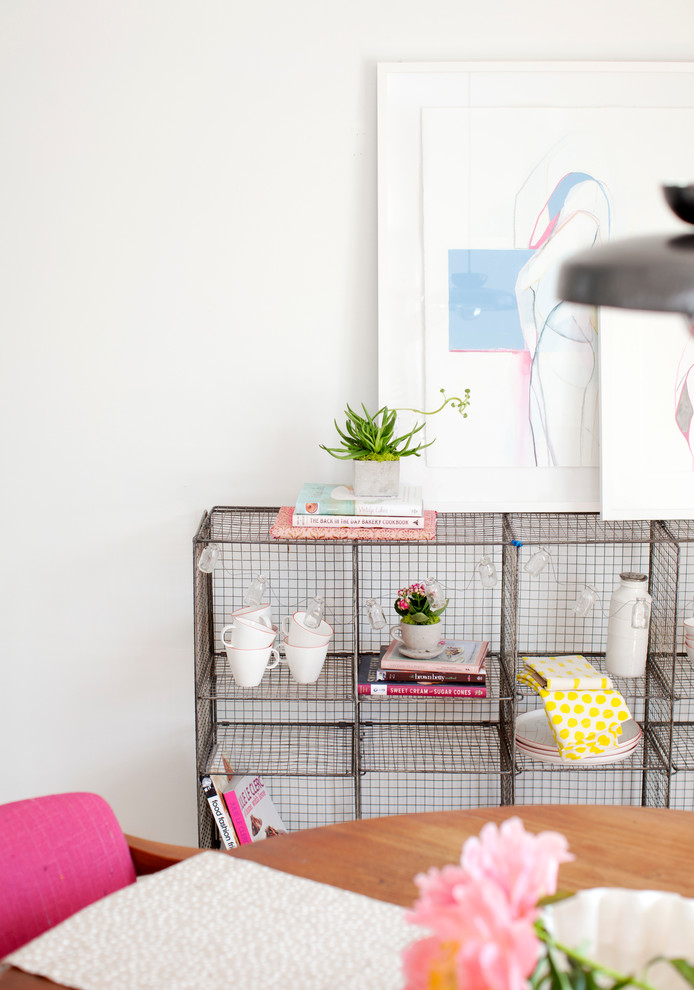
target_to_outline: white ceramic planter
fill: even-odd
[[[444,638],[442,624],[441,622],[421,625],[401,622],[390,628],[390,633],[393,638],[400,640],[403,646],[410,650],[420,652],[430,652],[435,650],[440,640]]]
[[[581,891],[572,897],[549,906],[545,911],[549,927],[559,942],[581,949],[588,958],[621,972],[641,975],[646,964],[657,956],[691,958],[694,927],[694,900],[669,892],[612,888],[595,888]],[[648,969],[647,983],[658,990],[685,990],[687,984],[668,964],[660,962]]]
[[[359,497],[390,497],[395,496],[399,493],[400,471],[400,460],[381,461],[367,460],[354,460],[354,494]]]

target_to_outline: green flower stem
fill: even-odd
[[[462,411],[470,404],[470,389],[465,389],[465,400],[458,397],[445,397],[445,391],[442,387],[440,391],[444,396],[444,401],[438,409],[428,412],[408,407],[398,407],[397,411],[410,411],[419,415],[427,416],[434,415],[441,411],[451,402],[464,417],[468,415]]]
[[[652,985],[632,977],[620,973],[602,965],[596,963],[574,949],[556,941],[547,931],[544,926],[536,925],[536,931],[539,937],[549,948],[553,948],[563,953],[567,958],[589,970],[603,974],[622,986],[626,985],[638,987],[642,990],[656,990]]]

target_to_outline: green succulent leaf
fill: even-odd
[[[438,609],[432,609],[431,614],[435,616],[440,616],[444,612],[447,607],[449,603],[448,597],[444,605]]]
[[[411,430],[399,436],[395,434],[398,412],[405,411],[382,406],[372,415],[362,402],[362,413],[358,413],[347,403],[345,413],[346,421],[342,429],[333,421],[342,445],[335,447],[319,444],[320,448],[338,459],[363,459],[369,457],[379,460],[384,459],[397,459],[407,456],[420,456],[421,451],[432,445],[435,440],[424,443],[418,442],[418,436],[425,426],[424,422],[417,423]],[[443,390],[445,400],[440,408],[429,413],[421,412],[423,416],[432,415],[441,411],[449,403],[455,408],[463,409],[469,402],[469,390],[466,390],[466,401],[456,398],[447,399]],[[406,410],[416,412],[419,410]]]

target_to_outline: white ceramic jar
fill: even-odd
[[[609,674],[619,677],[634,677],[643,676],[646,666],[651,604],[651,597],[647,591],[647,575],[634,572],[622,572],[620,576],[620,583],[613,592],[610,600],[606,652],[606,667]]]

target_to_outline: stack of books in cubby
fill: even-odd
[[[489,645],[488,641],[444,640],[441,644],[441,653],[435,657],[418,659],[401,654],[399,640],[394,639],[389,645],[381,648],[379,656],[365,655],[360,659],[358,673],[358,694],[377,698],[385,698],[393,696],[412,696],[462,698],[486,698],[487,692],[485,661]]]
[[[261,777],[254,775],[235,774],[227,759],[223,757],[225,774],[211,773],[200,773],[200,780],[202,791],[207,800],[223,846],[226,850],[288,832],[271,798]]]
[[[399,529],[423,529],[426,521],[422,497],[422,489],[418,486],[402,486],[397,496],[385,498],[360,498],[355,496],[352,487],[331,484],[305,483],[299,493],[292,515],[292,526],[299,527],[333,528],[337,527]]]

